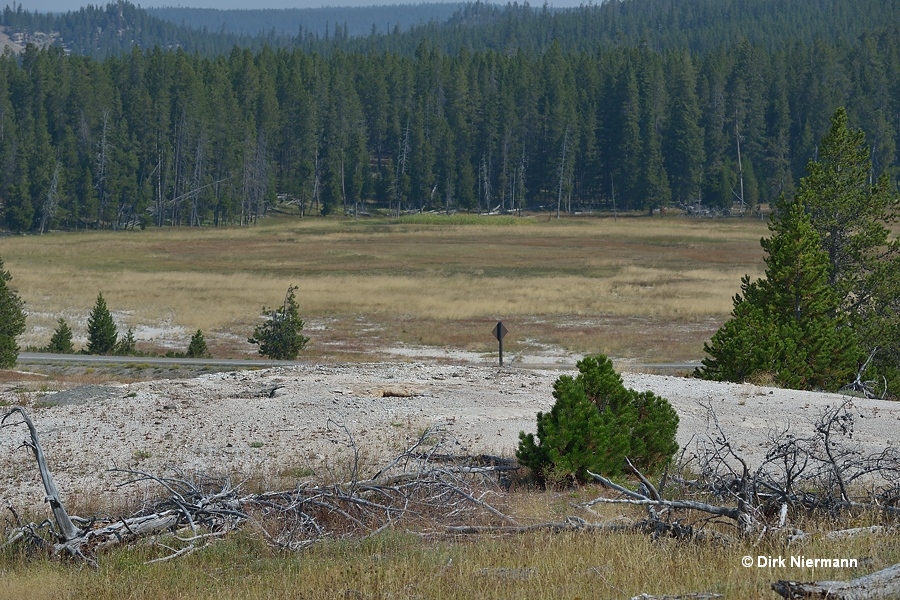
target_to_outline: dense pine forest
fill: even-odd
[[[378,5],[349,7],[345,6],[327,6],[320,8],[274,9],[217,9],[170,7],[146,8],[148,15],[195,30],[250,36],[264,36],[278,44],[297,41],[293,37],[325,40],[333,38],[336,31],[340,38],[367,36],[374,34],[392,34],[406,31],[413,27],[434,22],[439,25],[446,21],[465,5],[460,3],[429,3],[423,4]]]
[[[344,33],[241,38],[235,34],[198,32],[194,47],[178,36],[185,32],[124,2],[91,11],[123,22],[116,30],[91,26],[96,41],[79,48],[74,32],[61,35],[63,45],[0,56],[0,199],[4,224],[12,231],[249,223],[283,202],[314,213],[429,210],[597,210],[648,211],[673,205],[721,212],[739,201],[749,208],[792,192],[837,106],[846,106],[853,126],[864,128],[873,153],[875,176],[898,168],[897,133],[900,128],[900,3],[839,0],[800,0],[788,4],[766,0],[626,0],[562,11],[517,6],[466,5],[441,26],[435,23],[358,38]],[[5,27],[62,31],[61,22],[89,11],[52,16],[33,15],[19,8],[4,11]],[[123,26],[132,12],[170,32],[164,43]]]

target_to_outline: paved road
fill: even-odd
[[[253,359],[181,358],[126,356],[108,356],[69,354],[56,354],[21,352],[18,357],[18,363],[24,364],[45,363],[70,363],[117,364],[186,365],[209,366],[258,367],[266,367],[295,365],[297,362]]]
[[[298,362],[255,359],[185,358],[123,356],[109,356],[70,354],[56,354],[21,352],[18,358],[18,363],[25,364],[56,363],[100,364],[130,364],[218,366],[241,368],[242,367],[260,367],[289,366],[299,364]],[[682,372],[695,369],[700,365],[699,361],[680,363],[629,364],[623,365],[629,370],[642,370]],[[519,364],[513,363],[505,366],[512,368],[539,369],[575,369],[575,364],[548,363],[544,364]]]

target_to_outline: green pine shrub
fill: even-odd
[[[87,353],[94,355],[105,355],[114,353],[117,346],[118,332],[115,323],[103,297],[100,292],[88,321],[88,340]]]
[[[198,329],[191,339],[186,353],[186,357],[191,358],[205,358],[209,357],[209,353],[202,330]]]
[[[126,333],[115,345],[115,354],[122,356],[132,356],[136,354],[136,341],[134,337],[133,331],[130,327]]]
[[[295,360],[310,339],[301,333],[305,323],[299,315],[299,308],[295,296],[296,286],[290,285],[287,291],[283,305],[278,308],[269,309],[264,307],[262,312],[267,318],[266,322],[256,327],[253,336],[247,340],[250,344],[259,344],[259,354],[275,360]]]
[[[537,434],[520,433],[520,443],[516,455],[521,464],[528,467],[541,482],[586,481],[591,479],[588,471],[606,475],[615,475],[624,472],[626,456],[642,471],[653,471],[668,461],[678,448],[675,438],[678,425],[678,416],[667,400],[650,392],[637,392],[625,387],[620,376],[615,372],[609,359],[602,355],[585,358],[578,363],[579,376],[562,375],[553,385],[554,405],[549,413],[537,413]]]
[[[73,337],[73,333],[64,318],[58,318],[58,326],[52,336],[49,344],[45,350],[50,353],[59,354],[74,354]]]
[[[15,291],[9,287],[8,283],[12,278],[8,271],[3,269],[3,262],[0,258],[0,368],[10,368],[15,365],[18,357],[19,349],[16,338],[25,331],[25,320],[24,303]]]

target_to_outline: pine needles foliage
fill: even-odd
[[[132,356],[136,354],[136,340],[135,340],[133,331],[130,327],[126,333],[116,344],[114,349],[116,354],[122,356]]]
[[[639,392],[626,388],[607,357],[600,355],[586,357],[578,363],[579,376],[562,375],[553,385],[554,405],[549,413],[537,413],[537,434],[520,433],[520,443],[516,455],[521,465],[528,466],[540,482],[570,482],[591,480],[588,471],[606,475],[621,474],[625,468],[627,456],[641,471],[653,471],[668,461],[678,448],[675,438],[678,425],[678,416],[667,400],[650,392]]]
[[[9,272],[4,269],[2,259],[0,259],[0,368],[11,368],[17,361],[19,350],[16,337],[25,331],[25,320],[24,303],[15,291],[10,288],[8,284],[12,278]]]
[[[187,350],[186,355],[189,358],[204,358],[209,357],[209,353],[202,330],[198,329],[191,339]]]
[[[118,331],[101,292],[89,317],[88,324],[88,340],[87,353],[95,355],[105,355],[114,353],[117,345]]]
[[[58,320],[58,325],[52,336],[48,346],[46,348],[46,352],[57,354],[74,354],[73,337],[73,332],[65,320],[61,316]]]
[[[900,211],[900,195],[886,174],[873,178],[872,158],[863,131],[849,129],[847,110],[839,107],[832,117],[830,131],[822,138],[817,159],[810,161],[793,202],[782,198],[776,205],[776,218],[770,226],[773,235],[761,242],[766,254],[766,277],[755,282],[743,278],[741,294],[735,296],[732,316],[704,348],[709,355],[696,374],[707,379],[740,381],[763,374],[785,388],[836,390],[852,381],[866,354],[874,356],[868,376],[886,382],[886,392],[900,387],[900,253],[900,243],[887,226],[896,222]]]
[[[299,317],[299,309],[295,296],[296,286],[290,285],[283,304],[280,308],[263,308],[263,313],[267,318],[266,322],[256,327],[253,336],[248,339],[248,343],[260,345],[259,354],[275,360],[294,360],[310,339],[301,334],[305,322]]]
[[[807,176],[802,179],[797,197],[809,213],[812,226],[819,234],[830,263],[830,283],[836,290],[861,347],[867,353],[873,353],[874,358],[867,376],[887,382],[887,391],[896,397],[900,385],[900,238],[891,231],[900,217],[900,196],[892,173],[886,170],[876,177],[870,147],[862,130],[850,128],[847,111],[841,106],[833,114],[829,131],[820,141],[818,157],[807,165]]]
[[[739,382],[766,374],[779,386],[795,389],[820,389],[835,391],[851,380],[861,355],[846,315],[841,309],[841,298],[829,280],[830,270],[828,257],[802,203],[798,201],[784,204],[779,215],[770,225],[771,237],[760,241],[767,255],[765,277],[753,282],[746,275],[742,280],[742,292],[735,296],[732,316],[703,347],[708,356],[696,374],[704,379]]]

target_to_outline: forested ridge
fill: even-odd
[[[235,45],[258,50],[264,46],[294,48],[325,55],[337,49],[347,52],[388,52],[412,56],[424,40],[450,55],[461,50],[544,53],[555,42],[565,51],[594,52],[597,48],[639,46],[658,50],[681,49],[702,52],[738,45],[744,40],[770,51],[794,42],[812,43],[817,38],[846,43],[887,24],[900,23],[900,3],[892,0],[794,0],[788,4],[779,0],[618,0],[562,9],[525,3],[489,4],[481,1],[464,4],[442,3],[398,6],[271,10],[259,9],[237,10],[197,9],[174,7],[142,9],[124,0],[104,5],[91,5],[63,14],[43,14],[28,11],[15,2],[0,14],[0,24],[13,33],[58,32],[57,44],[74,53],[101,58],[130,50],[135,45],[145,50],[161,47],[208,55],[228,54]]]
[[[282,42],[290,41],[295,42],[294,37],[305,38],[333,39],[333,32],[339,32],[340,37],[355,37],[368,36],[373,33],[384,34],[394,34],[407,31],[412,27],[431,22],[444,23],[465,4],[432,2],[423,4],[410,3],[406,4],[361,6],[326,6],[319,8],[268,9],[225,9],[191,8],[177,6],[146,8],[148,14],[169,22],[197,30],[252,36],[262,35],[269,39],[273,34]]]
[[[787,7],[760,0],[738,0],[714,5],[753,7],[768,18],[747,18],[744,37],[696,39],[675,26],[634,27],[639,43],[625,28],[617,43],[604,43],[585,17],[582,33],[566,33],[561,16],[603,12],[607,4],[557,13],[525,7],[472,5],[461,10],[431,41],[419,42],[412,53],[402,49],[411,32],[329,41],[308,37],[309,45],[233,47],[226,54],[161,47],[138,48],[97,59],[54,48],[28,48],[20,58],[7,53],[0,60],[0,196],[4,223],[11,231],[248,223],[279,202],[293,202],[306,211],[423,210],[611,209],[644,211],[677,204],[727,210],[741,196],[748,207],[791,194],[837,106],[846,106],[853,126],[863,128],[872,147],[875,175],[897,169],[896,136],[900,122],[900,57],[895,2],[866,4],[831,0],[809,27],[837,32],[832,37],[812,36],[806,27],[789,36],[785,25],[760,38],[766,23],[789,23],[794,15]],[[656,3],[628,0],[613,7],[638,14],[647,6],[670,7],[672,15],[712,4],[684,0]],[[522,28],[516,46],[489,32],[511,24]],[[482,41],[450,43],[464,29],[486,32]],[[697,31],[718,31],[711,15]],[[399,49],[376,49],[391,38]],[[885,25],[867,27],[870,18]]]

